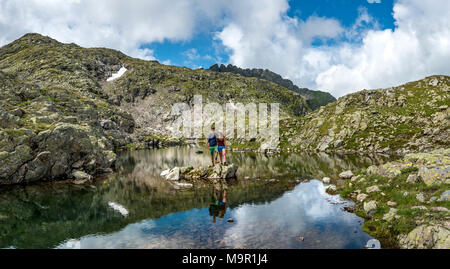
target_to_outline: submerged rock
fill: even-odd
[[[193,187],[193,184],[189,183],[181,182],[176,182],[176,181],[172,184],[174,184],[174,188],[177,189],[188,189]]]

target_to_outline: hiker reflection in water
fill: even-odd
[[[226,190],[220,190],[222,191],[217,190],[213,187],[211,191],[211,200],[209,208],[210,217],[211,215],[213,218],[213,223],[217,222],[216,221],[216,217],[222,218],[223,219],[226,212],[226,207],[227,201],[226,194]]]

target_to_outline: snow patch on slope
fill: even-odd
[[[119,78],[123,75],[124,75],[127,70],[125,67],[121,67],[119,71],[117,73],[113,73],[111,77],[106,80],[109,82],[110,82]]]

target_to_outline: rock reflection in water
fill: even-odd
[[[226,212],[222,206],[222,212],[217,212],[212,215],[220,217],[215,221],[211,221],[211,208],[197,209],[167,215],[155,220],[148,220],[128,226],[120,232],[101,236],[88,236],[81,239],[78,245],[82,248],[363,248],[365,244],[371,237],[363,232],[359,225],[360,218],[341,209],[347,204],[334,205],[330,202],[341,199],[339,197],[326,194],[323,184],[318,181],[311,181],[299,185],[292,191],[286,193],[281,197],[271,202],[262,204],[243,204]],[[297,241],[298,236],[305,237],[304,241]],[[225,220],[231,218],[235,221],[231,224]],[[214,206],[220,205],[220,201],[214,201]],[[60,247],[69,247],[66,243]]]
[[[116,247],[121,248],[149,248],[194,247],[198,248],[253,247],[350,247],[359,246],[352,238],[360,236],[361,232],[354,234],[353,220],[336,206],[327,204],[320,183],[305,183],[299,186],[296,180],[319,178],[326,176],[335,179],[340,172],[349,169],[355,171],[371,165],[386,161],[385,157],[375,156],[344,156],[321,154],[284,154],[268,157],[263,154],[247,153],[229,153],[229,161],[239,165],[238,181],[227,186],[226,198],[227,208],[218,214],[214,224],[210,212],[211,194],[209,188],[195,186],[190,189],[177,190],[158,175],[164,170],[176,166],[196,166],[209,164],[208,154],[195,154],[196,149],[184,147],[154,150],[130,152],[122,154],[117,163],[117,172],[103,179],[97,180],[94,185],[74,185],[68,182],[45,183],[26,186],[0,188],[0,248],[48,248],[74,246],[100,248]],[[128,214],[124,216],[109,206],[110,201],[127,208]],[[298,236],[306,237],[304,242],[295,241]],[[349,220],[352,224],[346,227],[345,220]],[[333,215],[342,217],[325,218]],[[232,224],[226,219],[234,219]]]

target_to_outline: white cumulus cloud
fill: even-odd
[[[387,87],[435,74],[450,75],[450,0],[395,0],[393,14],[396,25],[395,29],[382,30],[368,9],[363,8],[357,9],[358,17],[352,26],[343,26],[338,19],[314,15],[305,19],[289,16],[289,0],[170,0],[128,0],[0,0],[0,46],[12,41],[29,32],[36,32],[50,36],[62,42],[73,42],[86,47],[106,47],[118,49],[131,56],[149,59],[154,59],[154,51],[143,46],[150,43],[167,41],[178,42],[188,41],[200,33],[212,33],[215,39],[211,45],[217,50],[224,48],[229,56],[229,62],[244,68],[268,68],[301,86],[328,91],[338,97],[361,89]],[[196,47],[184,53],[189,61],[208,57],[220,59],[220,54],[213,56],[204,55]],[[381,0],[367,0],[375,3]]]
[[[245,67],[268,68],[293,80],[297,85],[328,91],[338,97],[362,89],[388,87],[434,74],[450,74],[450,1],[444,0],[399,0],[395,3],[393,11],[396,26],[394,30],[379,30],[378,25],[365,9],[360,9],[358,18],[353,26],[345,29],[335,19],[312,17],[305,21],[287,16],[288,4],[286,0],[270,1],[271,8],[262,8],[267,3],[250,4],[246,2],[232,2],[236,10],[230,14],[231,21],[217,36],[230,53],[230,63]],[[319,38],[336,40],[334,45],[311,46],[311,40]],[[359,38],[359,43],[353,40]]]
[[[36,32],[50,36],[62,42],[74,42],[83,46],[103,46],[121,50],[130,55],[143,58],[153,58],[153,51],[141,48],[143,44],[167,40],[174,41],[182,41],[190,39],[194,34],[214,22],[220,11],[220,2],[215,0],[173,0],[169,1],[159,0],[132,0],[126,1],[116,0],[0,0],[0,46],[12,41],[29,32]]]

